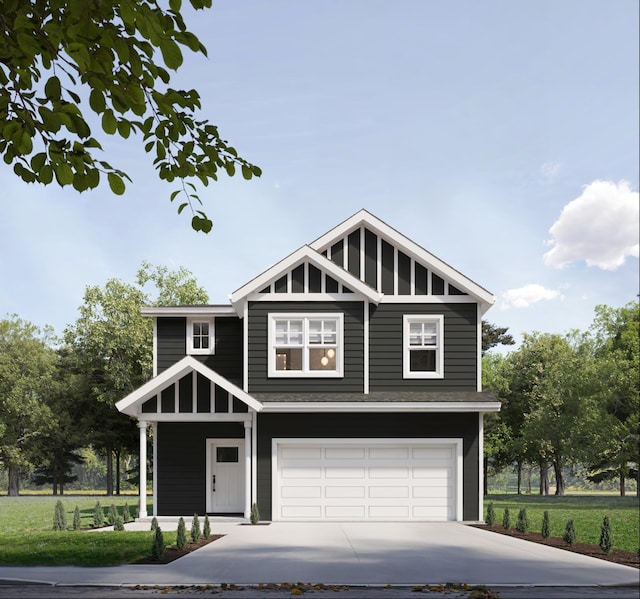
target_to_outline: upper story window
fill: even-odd
[[[269,314],[269,347],[268,368],[270,377],[341,377],[343,373],[343,314]]]
[[[187,318],[187,354],[210,354],[214,353],[214,323],[213,319],[193,318]]]
[[[443,325],[444,317],[440,315],[405,315],[403,326],[403,370],[404,378],[444,378],[444,364],[443,360],[444,352]]]

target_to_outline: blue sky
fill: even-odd
[[[209,58],[189,54],[173,85],[198,88],[203,98],[203,113],[245,157],[263,168],[262,178],[248,182],[237,176],[199,190],[215,228],[209,235],[196,234],[167,198],[174,188],[158,181],[139,143],[104,138],[105,159],[134,178],[123,197],[113,197],[107,188],[80,195],[72,190],[23,184],[4,163],[0,170],[0,317],[13,313],[38,325],[51,324],[58,333],[76,318],[86,285],[102,285],[113,276],[131,282],[141,262],[190,269],[209,293],[212,303],[226,303],[230,293],[277,261],[364,207],[495,294],[498,300],[485,318],[509,329],[519,341],[524,331],[562,332],[590,326],[596,304],[620,306],[638,297],[638,102],[638,4],[636,0],[482,0],[308,0],[216,0],[213,11],[187,14],[187,23],[209,49]]]

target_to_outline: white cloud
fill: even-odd
[[[540,168],[540,172],[542,176],[548,179],[553,179],[559,172],[562,164],[555,162],[547,162],[542,164]]]
[[[559,290],[548,289],[538,284],[529,284],[522,287],[506,291],[502,296],[502,300],[500,304],[500,309],[504,311],[512,307],[519,308],[525,308],[535,303],[546,300],[558,299],[564,299]]]
[[[596,180],[585,187],[581,195],[567,204],[549,231],[552,237],[547,243],[553,246],[544,256],[545,264],[558,268],[562,268],[574,262],[585,261],[588,266],[595,266],[607,270],[614,270],[621,266],[627,256],[639,257],[640,215],[639,192],[633,192],[627,182],[623,181],[617,184],[610,181]]]

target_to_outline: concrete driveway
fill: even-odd
[[[247,584],[294,582],[358,585],[409,585],[448,583],[484,584],[491,587],[504,585],[595,586],[639,585],[639,573],[636,569],[501,535],[457,523],[275,523],[253,526],[236,523],[214,523],[211,531],[226,536],[166,566],[138,565],[98,568],[66,567],[0,567],[0,579],[34,580],[55,584],[121,585],[126,584],[159,585],[218,584],[224,583]],[[164,538],[174,539],[172,532]]]

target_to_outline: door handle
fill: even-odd
[[[215,492],[216,490],[215,486],[216,484],[216,475],[212,475],[212,491]]]

